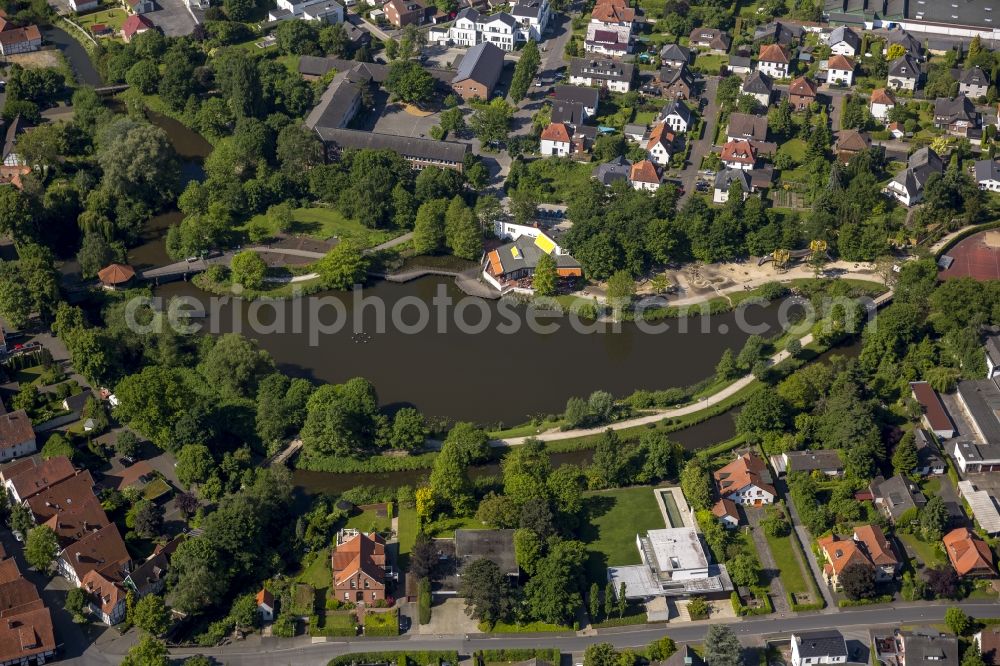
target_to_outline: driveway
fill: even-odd
[[[794,529],[799,540],[816,584],[826,603],[826,608],[821,612],[826,613],[837,613],[839,608],[833,593],[823,580],[821,569],[811,546],[812,538],[809,532],[801,522],[794,503],[790,498],[786,482],[783,478],[776,485],[781,495],[785,498]]]
[[[780,577],[780,570],[774,558],[765,534],[759,523],[764,515],[764,509],[759,507],[743,507],[751,530],[752,538],[760,560],[763,574],[769,582],[770,597],[776,613],[786,613],[791,611],[786,592]]]
[[[698,177],[698,173],[702,160],[713,149],[713,139],[715,135],[720,107],[716,99],[719,77],[712,77],[705,78],[704,89],[700,96],[708,102],[700,114],[704,120],[702,136],[694,141],[688,160],[679,178],[685,193],[684,197],[690,196],[694,190]]]
[[[194,17],[182,0],[156,0],[156,10],[144,15],[149,19],[169,37],[177,37],[189,35],[193,32],[196,22]]]

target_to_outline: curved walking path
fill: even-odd
[[[582,428],[562,431],[554,430],[529,436],[494,439],[491,444],[497,446],[513,446],[522,444],[529,439],[536,439],[542,441],[556,441],[601,434],[607,430],[620,430],[652,424],[668,418],[686,416],[712,408],[751,384],[756,380],[751,373],[738,379],[717,392],[696,402],[674,408],[658,410],[643,416],[616,422],[592,428]],[[894,292],[889,291],[874,299],[871,308],[877,309],[890,302]],[[768,363],[773,366],[787,359],[791,355],[785,350],[781,350],[769,358]],[[803,347],[813,342],[813,335],[809,333],[798,340]]]

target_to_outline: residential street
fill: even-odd
[[[711,152],[718,121],[719,105],[716,100],[719,77],[714,76],[704,79],[704,89],[700,97],[708,102],[699,113],[705,121],[702,136],[693,143],[688,162],[681,174],[680,180],[685,193],[685,198],[693,192],[698,178],[698,174],[703,158]]]

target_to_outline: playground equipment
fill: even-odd
[[[808,248],[797,250],[789,250],[781,248],[775,249],[770,255],[766,255],[758,261],[758,266],[761,266],[769,261],[771,261],[775,267],[782,270],[785,269],[792,260],[804,259],[814,254],[822,254],[826,255],[828,247],[826,240],[816,239],[811,241]]]

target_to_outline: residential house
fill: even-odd
[[[773,88],[773,83],[769,76],[758,69],[750,74],[744,83],[741,89],[742,94],[746,94],[754,96],[760,105],[765,108],[769,106]]]
[[[61,550],[57,557],[56,563],[59,573],[78,588],[88,572],[96,570],[107,578],[124,580],[131,568],[131,559],[115,523],[110,523],[99,530],[92,532]]]
[[[696,84],[685,66],[677,67],[665,66],[660,69],[656,83],[661,96],[670,98],[681,99],[688,99],[692,97]]]
[[[660,120],[665,123],[675,132],[681,133],[687,132],[693,121],[693,116],[691,111],[683,101],[675,100],[669,102],[661,111],[660,116]]]
[[[964,440],[956,440],[952,447],[952,455],[958,467],[963,473],[979,473],[1000,471],[1000,444],[996,443],[985,444]]]
[[[715,53],[724,54],[728,52],[732,42],[732,38],[725,31],[715,28],[702,27],[693,29],[689,37],[689,44],[694,47],[708,50]]]
[[[850,87],[853,83],[854,71],[855,63],[851,58],[840,55],[834,55],[827,60],[827,73],[826,80],[829,85],[840,85]]]
[[[155,472],[151,465],[145,460],[139,460],[133,464],[114,473],[106,475],[105,485],[110,481],[110,485],[120,491],[124,491],[127,488],[135,486],[140,488],[155,476]]]
[[[122,0],[122,7],[128,12],[132,14],[144,14],[152,12],[156,9],[153,0]],[[287,2],[287,0],[279,0],[279,7],[281,2]]]
[[[727,498],[722,498],[715,503],[712,508],[712,513],[726,529],[734,529],[738,527],[740,523],[740,518],[738,508],[735,502]]]
[[[636,545],[642,564],[627,566],[612,566],[608,568],[608,580],[611,588],[617,592],[624,582],[626,599],[647,600],[660,597],[710,596],[716,597],[727,596],[734,587],[724,566],[712,564],[696,529],[687,527],[649,530],[645,535],[636,535]]]
[[[805,109],[817,100],[817,84],[804,75],[793,80],[789,86],[788,95],[789,102],[793,109],[800,111]]]
[[[3,148],[2,153],[3,167],[19,167],[25,165],[25,161],[18,152],[16,146],[19,136],[23,134],[26,128],[26,124],[19,114],[9,122],[6,128]],[[4,33],[0,32],[0,36]]]
[[[790,57],[787,49],[777,44],[769,44],[761,47],[758,57],[757,68],[758,71],[774,79],[783,79],[789,76]]]
[[[427,3],[423,0],[389,0],[382,6],[387,21],[398,29],[410,24],[421,25],[431,20],[436,11],[436,7],[431,3]]]
[[[20,504],[57,483],[74,475],[76,471],[68,458],[64,456],[58,456],[42,461],[33,458],[27,458],[7,465],[0,473],[3,483],[12,502]]]
[[[892,138],[897,140],[905,138],[906,134],[905,129],[902,123],[896,122],[890,122],[887,126],[887,130]]]
[[[898,44],[902,46],[907,54],[915,59],[919,60],[922,55],[923,48],[920,42],[910,33],[905,30],[896,28],[889,31],[888,37],[882,54],[887,54],[888,49],[891,45]]]
[[[569,83],[575,85],[592,86],[599,85],[605,87],[613,92],[625,93],[631,89],[635,70],[635,66],[630,63],[624,63],[611,60],[587,58],[573,58],[570,63],[569,70]]]
[[[603,163],[594,168],[591,176],[596,179],[604,185],[609,186],[618,181],[628,181],[631,173],[631,162],[623,156],[619,156],[609,161]]]
[[[155,27],[151,20],[143,15],[134,14],[127,17],[122,24],[121,33],[122,37],[125,42],[130,42],[136,35],[141,34]],[[0,42],[2,42],[2,37],[3,33],[0,33]]]
[[[929,433],[922,428],[914,428],[914,441],[918,457],[918,463],[915,472],[921,476],[940,475],[945,473],[947,468],[946,464],[942,457],[938,454],[938,450],[936,446],[933,442]]]
[[[541,42],[549,23],[551,14],[548,0],[518,0],[511,9],[511,14],[517,22],[518,34],[518,41],[526,42],[530,40]]]
[[[110,627],[124,620],[127,612],[127,593],[121,583],[124,574],[116,567],[111,567],[107,569],[92,569],[84,574],[79,587],[84,591],[88,609],[104,623]]]
[[[824,581],[835,590],[841,587],[839,578],[849,566],[862,566],[872,571],[877,581],[884,582],[893,580],[900,570],[901,563],[892,546],[880,528],[874,525],[864,525],[856,528],[851,538],[842,538],[834,534],[822,537],[817,542],[824,559],[823,572]]]
[[[741,140],[762,142],[767,140],[768,120],[766,115],[747,114],[734,112],[729,115],[726,137],[728,142]]]
[[[455,534],[455,553],[459,572],[471,563],[484,558],[494,562],[502,573],[514,580],[519,579],[521,571],[517,561],[514,544],[514,529],[456,529]]]
[[[629,179],[634,189],[654,192],[660,188],[660,177],[654,164],[647,159],[634,163],[631,168]]]
[[[930,175],[943,172],[943,162],[930,147],[922,147],[909,156],[907,168],[896,176],[882,191],[894,197],[904,205],[910,207],[920,202],[923,197],[923,189]],[[948,437],[953,435],[938,435]],[[913,382],[910,389],[914,389]]]
[[[51,614],[34,585],[22,577],[13,557],[3,559],[3,567],[8,575],[0,586],[0,616],[3,620],[0,624],[0,663],[5,665],[44,664],[55,659],[57,650]]]
[[[750,74],[753,70],[752,61],[750,57],[744,56],[738,56],[734,55],[729,57],[729,61],[726,67],[729,73],[740,75],[745,75]]]
[[[275,612],[275,606],[273,594],[264,587],[256,595],[257,612],[262,623],[269,623],[274,620]]]
[[[662,66],[678,69],[687,67],[690,62],[690,52],[687,48],[674,44],[667,44],[660,50],[660,61]]]
[[[771,456],[772,465],[779,474],[792,473],[807,473],[818,472],[829,477],[840,478],[844,473],[844,466],[839,452],[834,449],[789,451],[777,456]]]
[[[66,546],[108,525],[109,521],[99,501],[94,493],[94,481],[89,471],[83,470],[75,475],[52,486],[24,502],[36,524],[46,526],[53,530],[61,545]]]
[[[756,162],[756,158],[754,150],[749,141],[743,140],[738,140],[734,141],[728,141],[723,147],[721,154],[721,159],[723,163],[727,168],[748,171],[753,170]]]
[[[848,656],[847,646],[842,634],[834,629],[794,633],[790,638],[791,647],[791,666],[809,666],[817,664],[839,664],[846,663]]]
[[[958,385],[958,402],[973,430],[973,435],[979,442],[991,446],[1000,446],[1000,417],[996,411],[1000,405],[1000,387],[995,379],[961,381]]]
[[[897,663],[901,666],[960,666],[958,637],[944,633],[929,627],[916,628],[918,629],[900,631],[897,639],[901,644],[901,649],[897,655]]]
[[[954,426],[943,405],[937,392],[926,382],[910,382],[911,393],[913,397],[920,405],[923,411],[922,422],[940,438],[952,438],[955,433]],[[932,151],[931,156],[937,157]]]
[[[986,666],[1000,666],[1000,627],[993,625],[984,628],[973,636],[974,642]]]
[[[661,122],[653,127],[646,142],[646,150],[651,160],[657,164],[665,166],[669,164],[674,151],[676,137],[665,122]]]
[[[559,101],[557,100],[552,102],[550,113],[550,122],[564,124],[573,126],[582,124],[587,116],[583,105],[573,102]]]
[[[905,90],[914,91],[918,88],[922,74],[919,66],[916,60],[911,56],[907,54],[900,57],[890,63],[887,78],[887,87],[899,90]]]
[[[973,99],[977,99],[986,96],[990,85],[990,80],[987,74],[977,65],[963,71],[959,77],[959,93]]]
[[[884,88],[878,88],[872,92],[870,100],[870,111],[873,117],[884,124],[888,119],[889,113],[896,107],[896,100],[890,91]]]
[[[713,202],[719,204],[728,202],[730,196],[730,192],[734,183],[738,184],[742,191],[742,195],[744,200],[751,194],[752,188],[749,175],[746,170],[731,168],[726,168],[717,173],[714,181]]]
[[[572,130],[570,126],[561,122],[551,122],[542,132],[540,136],[540,154],[548,156],[569,156],[572,151]]]
[[[934,126],[939,129],[945,129],[948,134],[964,138],[981,138],[981,118],[971,100],[963,93],[954,98],[938,98],[934,104]]]
[[[599,91],[595,88],[572,85],[557,85],[554,89],[553,100],[557,102],[567,102],[580,104],[584,112],[584,119],[594,116],[597,112],[599,101]]]
[[[635,9],[627,6],[623,3],[605,2],[600,2],[593,8],[584,46],[587,52],[601,52],[593,42],[596,31],[613,32],[617,35],[616,43],[628,53],[631,48],[632,35],[636,14]]]
[[[387,564],[384,539],[375,532],[368,534],[345,529],[338,534],[336,546],[331,557],[333,583],[335,598],[353,603],[370,604],[385,599],[386,585],[386,568]]]
[[[618,31],[599,29],[589,30],[587,39],[585,41],[585,50],[588,52],[617,58],[621,58],[627,55],[631,48],[631,44],[628,40],[628,35]]]
[[[6,56],[36,51],[41,48],[42,38],[41,33],[37,25],[29,25],[24,27],[9,29],[0,32],[0,55]]]
[[[840,162],[847,164],[852,158],[865,151],[871,147],[871,139],[867,133],[861,132],[851,129],[838,131],[835,147],[835,151]]]
[[[647,133],[648,129],[646,125],[636,124],[626,124],[623,128],[623,134],[627,140],[638,143],[642,142]]]
[[[82,415],[89,401],[94,397],[91,391],[88,389],[77,394],[71,395],[64,399],[62,403],[63,409],[74,414],[78,419]]]
[[[738,456],[735,460],[712,474],[721,497],[730,499],[738,504],[756,506],[773,503],[776,496],[776,491],[773,486],[769,471],[764,460],[752,452],[748,452]]]
[[[962,577],[991,577],[996,575],[992,551],[988,545],[974,533],[964,526],[953,530],[944,536],[943,543],[951,563],[957,574]]]
[[[123,582],[123,586],[131,590],[139,597],[149,594],[158,594],[164,589],[172,555],[187,536],[183,534],[162,545],[157,545],[153,553],[141,564],[130,571]]]
[[[773,21],[754,29],[753,42],[769,42],[785,46],[789,46],[800,41],[803,36],[805,31],[801,26],[780,21]]]
[[[0,462],[6,462],[19,457],[35,453],[37,449],[35,433],[30,419],[25,410],[16,410],[16,411],[0,414]]]
[[[555,240],[548,234],[540,232],[536,236],[520,235],[515,240],[489,252],[484,261],[482,276],[489,283],[502,292],[512,288],[531,293],[531,280],[540,257],[544,254],[550,255],[556,262],[557,275],[562,278],[577,278],[583,275],[581,265]]]
[[[690,645],[684,645],[678,649],[666,660],[650,662],[650,666],[705,666],[705,662]]]
[[[466,7],[459,12],[454,22],[447,30],[441,31],[431,29],[428,34],[430,40],[447,41],[460,46],[473,46],[486,42],[490,43],[504,51],[512,51],[520,40],[517,20],[509,14],[502,12],[490,15],[483,14],[471,7]]]
[[[452,89],[466,101],[476,98],[484,100],[489,100],[503,70],[504,64],[504,54],[502,50],[490,42],[482,42],[468,49],[461,61],[452,82]]]
[[[871,482],[869,488],[876,506],[894,526],[901,519],[915,519],[915,513],[926,504],[926,498],[915,485],[901,475],[898,474],[887,479],[877,475]]]
[[[827,43],[832,54],[851,57],[855,57],[860,49],[861,45],[861,39],[855,31],[845,26],[841,26],[834,29],[828,36]]]

